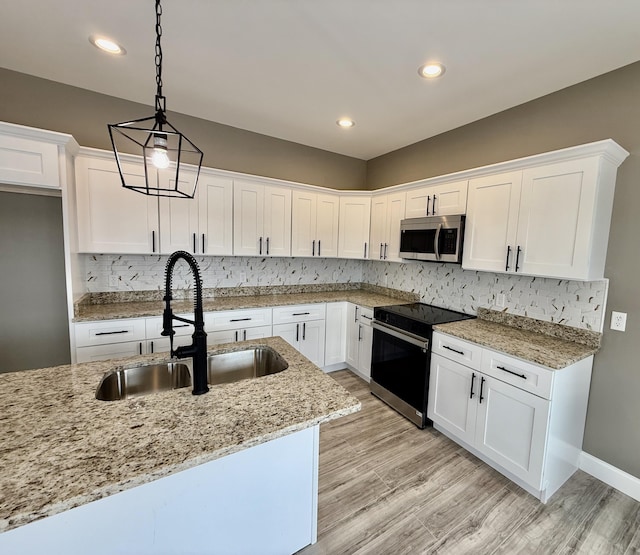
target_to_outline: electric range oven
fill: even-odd
[[[421,428],[433,423],[426,417],[427,407],[432,331],[434,325],[475,318],[474,316],[422,303],[407,304],[379,307],[374,310],[372,359],[370,388],[372,393]]]

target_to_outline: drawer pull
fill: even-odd
[[[373,318],[363,314],[362,313],[361,317],[367,319],[371,321],[373,320]]]
[[[526,380],[527,378],[527,376],[526,375],[515,372],[501,366],[496,366],[496,368],[508,373],[516,376]]]
[[[233,322],[249,321],[253,319],[249,317],[248,317],[246,318],[231,319],[228,321]]]
[[[299,316],[306,315],[310,315],[310,312],[301,312],[299,313],[292,313],[292,316]]]
[[[111,335],[120,334],[124,334],[129,333],[129,330],[118,330],[120,331],[103,332],[99,332],[95,333],[96,336]]]
[[[451,351],[456,353],[460,355],[464,355],[465,354],[464,352],[450,347],[446,345],[443,345],[443,348]]]

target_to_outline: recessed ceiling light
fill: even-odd
[[[122,55],[126,54],[126,50],[120,45],[114,41],[105,37],[93,35],[94,36],[89,37],[89,41],[95,46],[101,50],[111,54],[118,55]]]
[[[426,78],[436,78],[442,76],[445,72],[445,66],[438,62],[430,62],[423,65],[418,69],[418,73],[421,77]]]
[[[340,118],[336,123],[339,127],[344,128],[350,128],[355,126],[355,122],[349,118]]]

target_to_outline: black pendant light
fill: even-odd
[[[155,99],[156,112],[154,116],[121,123],[108,125],[112,144],[123,186],[127,188],[147,195],[184,198],[194,198],[203,155],[202,151],[166,120],[166,100],[162,93],[162,58],[161,37],[162,33],[161,20],[162,11],[160,0],[156,0],[156,36],[155,57],[157,89]],[[144,183],[135,176],[126,174],[123,170],[120,154],[125,153],[141,154],[144,163],[145,177]]]

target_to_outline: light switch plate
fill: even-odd
[[[626,328],[627,313],[612,311],[610,329],[620,331],[624,332]]]

